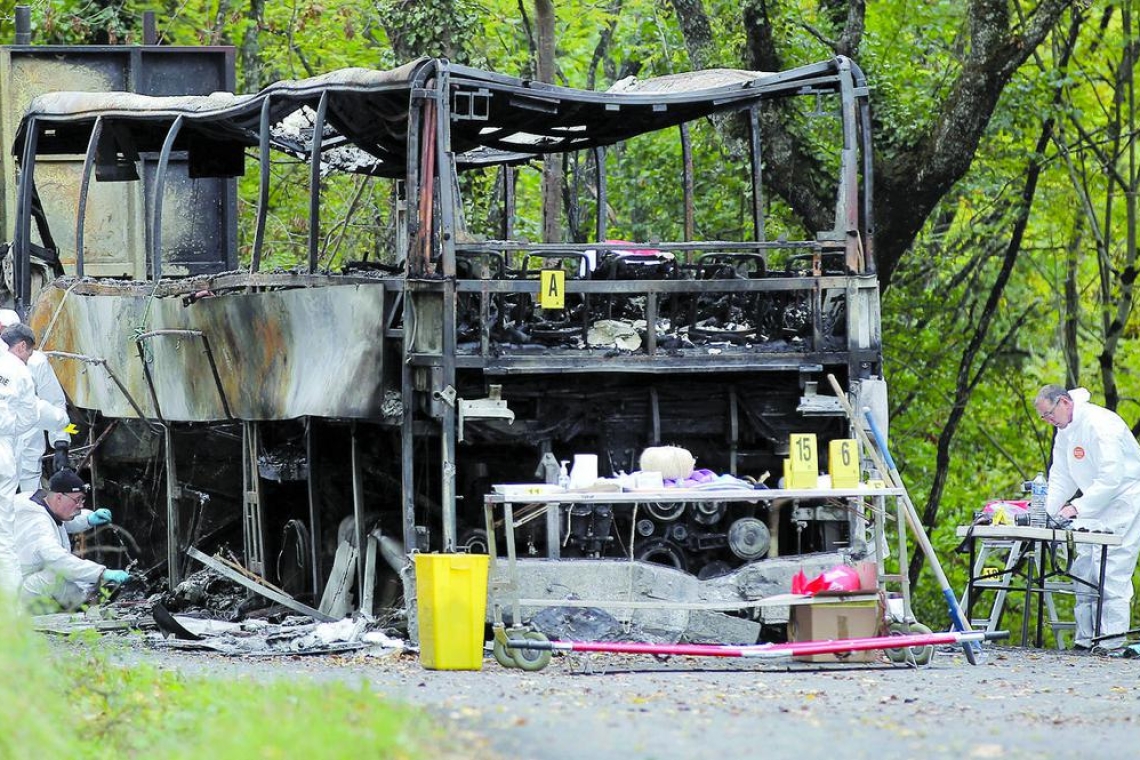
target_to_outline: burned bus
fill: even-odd
[[[423,58],[390,71],[347,69],[267,87],[256,94],[144,95],[122,92],[52,92],[32,99],[13,139],[19,175],[10,253],[12,300],[34,325],[83,426],[96,498],[118,508],[142,555],[175,585],[188,569],[185,549],[229,542],[245,568],[300,597],[319,598],[338,566],[356,584],[358,609],[381,601],[366,547],[381,539],[393,566],[410,551],[486,551],[483,497],[496,483],[557,482],[560,462],[584,452],[598,456],[600,476],[636,471],[640,451],[664,443],[686,448],[703,469],[776,485],[792,433],[815,433],[821,441],[850,436],[840,405],[819,383],[834,373],[860,404],[884,409],[878,290],[873,247],[868,87],[855,63],[839,57],[777,73],[711,70],[620,83],[609,91],[584,91]],[[752,584],[751,595],[785,588],[788,575],[867,552],[865,515],[843,503],[810,499],[776,510],[762,504],[645,504],[637,524],[605,504],[562,510],[521,530],[524,553],[606,587],[615,557],[708,584]],[[347,173],[386,187],[387,213],[351,220],[375,242],[334,270],[321,261],[330,228],[322,193],[328,176]],[[276,200],[275,168],[288,161],[305,171],[303,253],[297,266],[269,269],[268,230]],[[542,223],[533,219],[535,175],[551,160],[573,168],[561,201],[579,220],[570,239],[540,242]],[[766,182],[774,168],[828,176],[832,189],[825,222],[808,228]],[[723,183],[738,168],[743,233],[706,233],[700,189]],[[256,192],[237,206],[253,215],[242,257],[232,211],[235,180],[256,162]],[[780,120],[812,119],[811,140],[790,145]],[[653,182],[630,181],[628,162],[647,158],[659,170]],[[734,540],[732,526],[742,520],[766,529]],[[721,141],[720,151],[697,150],[697,140]]]

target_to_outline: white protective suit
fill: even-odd
[[[63,416],[64,423],[56,428],[52,425],[60,419],[50,415],[41,421],[43,424],[26,433],[21,440],[17,455],[19,470],[19,491],[30,493],[40,488],[43,470],[43,459],[45,452],[44,431],[48,432],[48,442],[53,445],[58,442],[70,443],[71,438],[64,428],[67,424],[67,398],[47,358],[40,350],[34,350],[27,363],[39,399],[49,405]]]
[[[97,586],[106,568],[100,564],[77,557],[72,553],[69,535],[90,529],[89,518],[93,511],[84,509],[74,520],[62,523],[51,514],[43,501],[46,492],[41,490],[30,494],[21,492],[13,501],[16,518],[16,541],[23,580],[20,590],[20,601],[39,612],[60,608],[66,611],[77,609]]]
[[[21,582],[21,575],[15,546],[12,498],[16,492],[18,481],[18,467],[14,453],[18,439],[28,431],[35,428],[38,420],[38,403],[31,375],[24,363],[7,351],[0,351],[0,596],[15,597]]]
[[[1123,544],[1109,547],[1107,552],[1101,636],[1126,633],[1130,627],[1130,604],[1133,593],[1132,578],[1140,549],[1140,447],[1128,426],[1117,414],[1089,402],[1090,393],[1082,387],[1069,392],[1074,402],[1071,422],[1055,435],[1046,508],[1053,517],[1068,502],[1077,509],[1076,527],[1083,523],[1094,526],[1098,523],[1123,538]],[[1081,593],[1082,584],[1078,584],[1075,612],[1076,622],[1075,644],[1088,647],[1095,634],[1096,599],[1094,593]],[[1081,544],[1069,572],[1096,586],[1100,571],[1100,548]],[[1123,646],[1123,636],[1102,641],[1100,645],[1109,649]],[[1072,498],[1079,488],[1081,496]]]

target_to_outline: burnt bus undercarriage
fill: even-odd
[[[866,86],[855,64],[839,58],[775,74],[718,70],[646,80],[611,93],[572,90],[425,59],[388,72],[354,69],[271,86],[257,94],[151,98],[123,93],[54,93],[34,99],[15,138],[21,169],[13,250],[16,307],[27,311],[71,400],[89,427],[93,486],[140,528],[139,552],[164,568],[173,587],[187,570],[184,550],[240,530],[244,565],[303,598],[320,598],[340,541],[366,547],[369,534],[386,536],[387,556],[418,550],[486,550],[481,498],[497,483],[557,480],[559,462],[578,452],[598,453],[602,476],[635,470],[644,447],[670,443],[690,449],[702,468],[776,483],[792,432],[815,432],[821,442],[849,435],[839,405],[815,387],[830,372],[850,387],[859,402],[883,410],[878,288],[871,245],[869,116]],[[581,573],[579,558],[633,557],[713,583],[791,557],[784,569],[812,569],[867,550],[864,518],[841,503],[712,505],[647,505],[636,526],[622,509],[582,505],[520,530],[520,547]],[[835,173],[835,224],[806,236],[766,236],[766,211],[775,204],[762,185],[763,123],[800,95],[833,122],[827,167]],[[623,213],[606,180],[626,141],[667,129],[681,140],[678,178],[683,220],[661,220],[680,239],[635,243],[610,239],[609,222]],[[338,273],[320,270],[322,171],[360,173],[395,183],[396,244],[389,261],[349,263]],[[751,240],[697,240],[695,178],[726,169],[693,163],[691,124],[726,114],[742,120],[752,161],[747,174]],[[571,153],[590,157],[595,223],[590,242],[533,244],[516,233],[519,177],[538,158]],[[310,161],[308,266],[262,273],[272,155]],[[170,192],[241,175],[247,152],[260,157],[260,192],[250,266],[242,271],[197,271],[193,263],[202,248],[219,261],[235,261],[233,229],[209,229],[217,215],[193,194]],[[120,277],[87,276],[107,241],[86,229],[122,192],[145,233],[146,259]],[[472,229],[469,174],[493,172],[498,221],[492,232]],[[33,250],[54,249],[68,273],[33,292]],[[538,304],[541,271],[564,275],[562,305]],[[742,519],[764,523],[770,542],[730,531]],[[356,587],[370,604],[366,551],[356,556]],[[775,573],[764,587],[773,592],[787,576]],[[46,169],[51,192],[36,180]]]

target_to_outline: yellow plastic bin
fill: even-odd
[[[476,554],[415,554],[414,558],[416,577],[417,605],[421,663],[424,668],[436,670],[481,670],[483,657],[489,556]]]

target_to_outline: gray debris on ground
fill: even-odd
[[[146,641],[150,647],[190,650],[207,650],[233,656],[267,656],[332,654],[365,650],[370,654],[379,656],[404,652],[407,643],[402,639],[391,637],[376,628],[376,623],[362,617],[331,622],[315,623],[304,617],[290,617],[278,625],[256,620],[222,626],[211,625],[217,621],[206,621],[188,616],[174,616],[176,621],[188,630],[200,636],[202,640],[190,641],[166,638],[160,633],[148,634]]]

